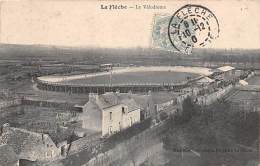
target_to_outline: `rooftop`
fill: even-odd
[[[23,129],[18,128],[8,127],[4,133],[3,132],[0,138],[0,144],[7,144],[11,146],[16,154],[19,154],[20,157],[24,159],[27,159],[27,153],[31,153],[32,152],[38,147],[45,143],[45,142],[50,144],[53,143],[49,136],[46,134],[37,133],[33,132]],[[30,160],[35,160],[34,158],[30,158]]]
[[[128,110],[131,111],[133,111],[139,108],[137,103],[136,102],[129,94],[125,94],[119,93],[118,93],[111,92],[96,96],[93,94],[92,98],[95,98],[95,104],[99,107],[98,109],[103,111],[107,108],[115,106],[121,104],[128,106]],[[92,108],[96,108],[93,106],[93,102],[88,102],[89,107],[92,103]],[[91,101],[91,96],[90,99]]]
[[[18,161],[18,158],[16,154],[11,146],[6,144],[2,144],[4,145],[0,145],[0,164],[5,166],[9,166],[10,164],[10,166],[14,163]]]
[[[128,107],[128,111],[130,112],[136,110],[140,108],[133,98],[129,99],[125,99],[120,102],[123,104],[124,104]]]
[[[223,72],[225,72],[235,69],[234,67],[230,66],[224,66],[217,68],[217,69]]]
[[[203,78],[197,81],[197,83],[202,83],[202,84],[206,83],[210,83],[214,82],[214,80],[208,77],[203,77]]]
[[[243,86],[249,85],[248,84],[248,82],[244,80],[239,80],[239,83]]]

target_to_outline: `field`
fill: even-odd
[[[189,78],[194,78],[200,76],[197,74],[183,72],[163,71],[150,71],[145,72],[132,72],[120,73],[109,75],[111,74],[103,75],[98,75],[98,76],[81,79],[77,79],[68,81],[68,83],[75,84],[126,84],[150,84],[177,83],[188,80],[186,79]]]
[[[38,77],[38,81],[51,84],[54,83],[74,85],[87,85],[85,84],[94,85],[109,85],[109,84],[122,86],[134,84],[145,85],[171,84],[182,83],[188,80],[188,79],[192,79],[201,76],[207,76],[213,73],[211,71],[209,68],[199,67],[169,66],[141,66],[139,67],[133,67],[115,68],[111,71],[107,72],[101,72],[84,74],[76,75],[65,76],[53,75]]]

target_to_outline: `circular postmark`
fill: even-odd
[[[192,50],[192,48],[196,48],[203,47],[210,43],[219,36],[219,24],[217,19],[215,15],[207,8],[200,5],[193,5],[189,4],[182,7],[174,13],[170,20],[168,27],[168,36],[170,41],[174,48],[183,53],[190,54]]]

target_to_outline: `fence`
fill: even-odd
[[[183,88],[185,88],[189,86],[189,85],[202,78],[204,76],[200,76],[186,81],[173,82],[169,83],[152,83],[148,82],[144,83],[131,83],[103,84],[76,84],[65,82],[54,82],[41,80],[37,79],[36,81],[37,85],[38,88],[42,90],[59,92],[72,93],[97,93],[102,94],[106,92],[108,92],[120,90],[120,92],[125,93],[130,92],[128,91],[137,92],[146,92],[151,91],[155,92],[168,90],[169,91],[177,91]]]
[[[161,84],[155,83],[136,83],[116,84],[74,84],[62,82],[57,83],[38,80],[37,81],[37,87],[42,90],[59,92],[72,93],[97,93],[102,94],[106,92],[108,92],[120,90],[120,92],[125,93],[130,92],[128,91],[137,92],[159,91],[168,90],[179,90],[179,89],[187,87],[189,81],[184,81],[177,83],[159,83]]]
[[[189,83],[192,83],[197,80],[204,76],[199,76],[193,79],[176,82],[175,81],[164,83],[155,83],[150,82],[136,83],[118,83],[110,84],[112,83],[100,84],[95,83],[91,84],[74,84],[68,81],[77,79],[81,79],[98,76],[105,75],[110,75],[106,72],[100,72],[102,73],[97,73],[77,75],[67,76],[62,76],[38,77],[36,80],[38,88],[42,90],[61,92],[74,93],[88,93],[92,92],[101,94],[106,92],[119,90],[124,93],[129,91],[136,92],[160,91],[167,90],[178,90],[182,88],[187,87]],[[190,67],[177,66],[171,67],[170,66],[166,67],[147,67],[129,68],[117,70],[113,71],[113,73],[123,73],[131,71],[133,72],[140,71],[166,71],[185,72],[198,74],[203,75],[208,75],[212,73],[207,68],[195,67],[190,68]]]
[[[58,108],[71,110],[75,109],[74,105],[66,102],[59,102],[44,100],[39,99],[39,100],[28,97],[24,97],[22,100],[22,104],[25,105],[30,105],[34,106],[45,107]]]

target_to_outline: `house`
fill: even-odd
[[[223,72],[232,74],[233,73],[235,68],[231,66],[223,66],[216,69],[220,70],[220,72]]]
[[[138,104],[141,109],[141,120],[143,120],[147,119],[151,117],[153,117],[157,114],[156,112],[156,108],[152,99],[151,96],[147,95],[140,95],[136,94],[138,95],[133,95],[133,98]]]
[[[174,112],[173,107],[175,107],[177,103],[177,98],[176,94],[171,93],[167,92],[153,92],[149,91],[148,94],[131,94],[131,96],[139,105],[141,109],[141,114],[142,120],[145,119],[152,117],[153,119],[159,113],[162,111],[168,111],[168,113],[172,112],[173,110]]]
[[[19,159],[22,159],[32,161],[37,161],[35,160],[42,161],[51,160],[60,157],[60,156],[65,154],[66,148],[67,145],[63,143],[56,145],[52,140],[48,134],[45,134],[33,132],[23,129],[11,127],[10,128],[9,124],[4,124],[1,129],[0,140],[0,145],[5,144],[9,145],[13,148],[14,152],[18,155]]]
[[[151,95],[147,94],[134,94],[130,91],[127,93],[121,93],[118,91],[114,93],[110,93],[110,96],[113,95],[120,100],[127,101],[125,100],[133,99],[136,103],[137,105],[140,109],[141,115],[140,115],[141,120],[147,119],[148,118],[154,115],[155,115],[155,109],[154,104],[152,100]],[[107,93],[106,96],[109,96]]]
[[[82,128],[93,130],[97,132],[101,132],[103,136],[111,135],[122,130],[130,127],[134,124],[140,122],[140,108],[134,99],[126,97],[121,97],[116,93],[110,92],[112,93],[108,93],[101,95],[90,93],[89,96],[89,100],[82,108],[83,111],[79,118],[82,122]]]
[[[231,78],[235,76],[235,68],[231,66],[223,66],[221,67],[220,67],[216,69],[213,70],[213,75],[216,77],[214,78],[220,79],[224,79]]]
[[[189,97],[193,97],[199,95],[197,94],[201,93],[202,89],[197,87],[189,87],[181,89],[179,93],[177,95],[177,103],[178,109],[182,110],[182,104],[185,99]]]
[[[141,110],[141,120],[143,120],[151,117],[152,118],[153,118],[159,113],[162,111],[170,109],[173,106],[177,104],[177,100],[176,95],[171,93],[165,92],[153,92],[149,91],[148,94],[138,94],[126,93],[128,94],[122,93],[118,93],[118,95],[122,98],[126,97],[134,99],[136,103],[137,103]]]
[[[14,150],[11,146],[6,144],[2,144],[1,146],[0,144],[0,165],[7,166],[17,166],[19,165],[19,161],[18,157],[14,151]]]
[[[248,84],[248,82],[244,80],[239,80],[239,85],[243,86],[247,86]]]

